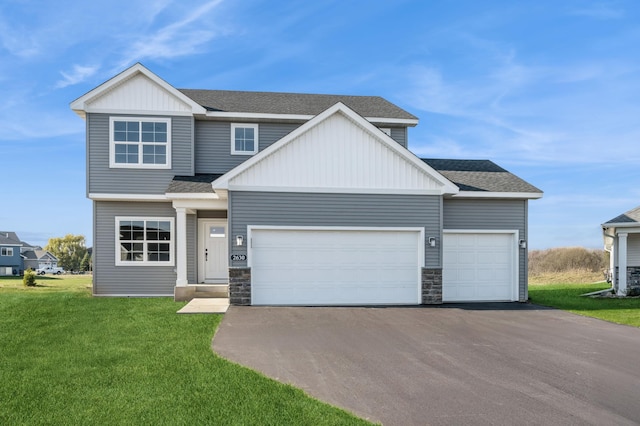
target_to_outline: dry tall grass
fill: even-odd
[[[529,267],[529,282],[533,284],[556,283],[588,283],[604,281],[604,272],[609,266],[608,253],[602,250],[592,250],[580,247],[568,247],[564,248],[555,248],[544,250],[531,250],[528,255]]]

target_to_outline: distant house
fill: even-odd
[[[23,250],[22,254],[24,261],[24,269],[30,269],[34,270],[48,266],[54,267],[58,267],[58,258],[52,254],[48,251],[44,250],[41,247],[33,248],[30,247],[25,250]]]
[[[604,244],[606,251],[610,252],[610,260],[609,279],[618,295],[623,296],[633,294],[640,294],[640,205],[602,224]]]
[[[0,276],[5,275],[17,275],[22,273],[23,269],[23,259],[21,255],[21,251],[22,243],[15,232],[0,231]]]

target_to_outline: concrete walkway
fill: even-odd
[[[471,304],[457,306],[401,308],[317,308],[231,307],[222,321],[212,344],[215,352],[226,358],[259,371],[277,380],[297,386],[316,398],[351,411],[364,418],[390,425],[614,425],[640,424],[640,329],[613,324],[556,310],[521,304]]]
[[[229,306],[229,298],[194,298],[176,313],[181,314],[212,313],[226,313]]]

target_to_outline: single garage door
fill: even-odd
[[[458,233],[445,231],[443,235],[443,302],[506,301],[517,301],[517,268],[516,245],[514,233]]]
[[[261,305],[354,305],[377,304],[420,304],[420,270],[424,256],[421,230],[343,229],[251,229],[251,245],[249,257],[252,270],[252,304]]]

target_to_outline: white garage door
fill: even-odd
[[[252,229],[249,258],[252,270],[252,304],[261,305],[350,305],[373,304],[420,304],[420,269],[424,255],[422,239],[422,234],[419,230],[311,229]]]
[[[443,301],[447,302],[464,301],[517,301],[517,263],[515,238],[513,233],[448,233],[443,233]]]

